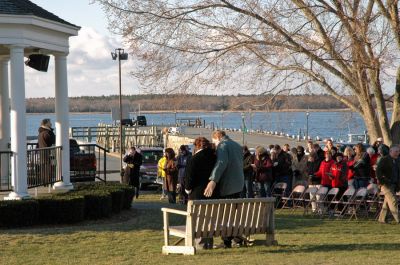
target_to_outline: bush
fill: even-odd
[[[111,216],[112,210],[112,201],[111,194],[108,192],[100,190],[81,190],[79,191],[74,191],[68,194],[77,195],[83,195],[85,202],[85,219],[98,219]]]
[[[135,194],[135,191],[133,187],[126,185],[120,188],[122,188],[124,192],[123,207],[124,210],[130,209],[132,204],[133,198]]]
[[[37,201],[33,200],[13,200],[11,201],[0,201],[0,227],[13,227],[28,226],[36,224],[38,221],[39,209],[39,205]]]
[[[123,209],[124,197],[125,193],[124,190],[116,188],[114,189],[110,188],[109,191],[112,201],[112,209],[113,213],[119,213]]]
[[[94,183],[79,183],[81,184],[75,186],[75,190],[80,191],[98,190],[102,190],[111,193],[116,190],[121,190],[124,192],[122,202],[122,209],[130,209],[134,195],[134,191],[133,187],[130,186],[125,184],[121,184],[117,182],[109,182],[105,183],[101,182],[96,182]],[[118,212],[119,204],[119,200],[118,195],[114,195],[110,194],[113,196],[112,200],[113,206],[112,206],[114,212]]]
[[[79,222],[84,220],[85,212],[85,200],[83,196],[53,196],[49,197],[45,197],[38,199],[39,205],[39,219],[41,224],[58,224],[65,223],[67,224]]]

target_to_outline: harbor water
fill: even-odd
[[[327,111],[309,112],[308,118],[307,112],[235,112],[222,111],[218,112],[179,112],[147,113],[143,112],[140,114],[146,116],[148,125],[161,125],[170,126],[180,119],[189,118],[199,118],[205,121],[206,126],[212,128],[223,128],[238,129],[242,128],[243,124],[248,131],[255,130],[279,132],[290,135],[306,135],[307,131],[307,119],[308,119],[308,134],[313,138],[317,137],[324,138],[332,138],[336,140],[347,140],[347,135],[351,133],[360,134],[365,131],[365,126],[361,117],[357,114],[353,112],[335,111]],[[70,113],[70,127],[79,127],[83,126],[92,127],[96,126],[100,123],[113,124],[111,113]],[[27,114],[27,136],[33,136],[37,135],[37,130],[43,118],[50,118],[55,126],[55,114]],[[135,117],[132,113],[130,117]]]

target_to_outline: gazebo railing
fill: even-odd
[[[62,146],[56,146],[54,147],[31,149],[28,148],[27,153],[27,158],[28,188],[32,188],[36,187],[49,185],[58,182],[62,181]]]
[[[0,191],[10,191],[12,190],[11,177],[11,160],[12,152],[10,151],[0,151]]]

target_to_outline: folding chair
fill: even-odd
[[[353,188],[355,187],[349,187],[344,193],[341,198],[339,204],[338,202],[336,209],[335,207],[335,212],[338,213],[338,218],[342,218],[345,214],[348,209],[348,207],[352,200],[356,192],[357,191]]]
[[[379,188],[377,184],[372,183],[367,186],[367,194],[365,200],[366,206],[366,210],[367,218],[375,212],[375,217],[377,210],[378,212],[379,205],[378,207],[379,193]]]
[[[347,213],[351,215],[349,219],[351,220],[354,216],[357,221],[357,215],[361,208],[364,208],[364,212],[366,209],[365,199],[367,194],[367,189],[365,188],[359,188],[348,205],[348,209]]]
[[[278,208],[280,206],[282,197],[286,195],[285,194],[287,187],[287,183],[283,182],[278,182],[273,186],[271,194],[272,194],[272,196],[276,198],[276,208]]]
[[[285,208],[291,208],[294,210],[297,208],[299,208],[299,206],[303,200],[303,195],[306,188],[304,185],[297,185],[292,191],[290,195],[288,197],[284,196],[281,197],[281,201],[283,202],[282,209]],[[290,203],[292,204],[290,207]]]
[[[308,211],[308,210],[311,205],[312,202],[318,190],[318,188],[316,187],[308,187],[305,191],[303,195],[303,199],[302,203],[304,210],[303,216],[304,215],[309,212]]]
[[[325,199],[323,202],[323,206],[324,208],[322,212],[321,213],[322,217],[324,214],[328,214],[329,216],[333,215],[333,211],[335,207],[335,206],[339,199],[338,196],[339,192],[339,188],[331,188],[328,192],[325,197]]]
[[[315,203],[315,211],[312,212],[315,214],[323,215],[322,214],[324,209],[324,202],[326,197],[329,190],[327,187],[320,187],[316,193],[314,198],[312,199],[311,204]]]

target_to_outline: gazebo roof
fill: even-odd
[[[67,25],[72,26],[79,28],[79,27],[62,19],[50,12],[49,12],[28,0],[0,0],[0,14],[19,15],[28,15],[35,16],[49,20]]]

